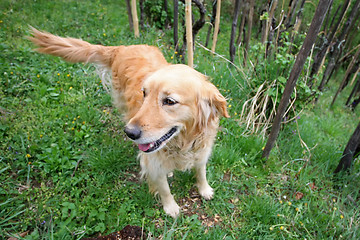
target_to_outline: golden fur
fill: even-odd
[[[154,193],[158,193],[166,213],[175,218],[179,213],[180,209],[171,194],[166,175],[175,170],[185,170],[195,168],[197,185],[200,195],[207,199],[212,199],[213,191],[206,179],[206,164],[211,153],[221,115],[228,118],[225,99],[220,93],[215,86],[208,81],[204,75],[185,65],[168,63],[158,48],[145,45],[138,45],[109,47],[98,45],[94,45],[78,39],[60,37],[31,28],[33,36],[28,38],[39,47],[36,51],[61,57],[69,62],[77,62],[94,63],[111,72],[112,77],[111,84],[114,103],[123,113],[126,123],[125,132],[138,146],[140,150],[139,156],[141,167],[141,175],[147,178],[150,191]]]

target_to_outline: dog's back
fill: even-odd
[[[126,114],[125,119],[129,119],[136,113],[140,106],[142,98],[141,86],[143,81],[148,75],[165,66],[169,65],[161,52],[156,47],[145,45],[117,46],[109,46],[95,45],[79,39],[71,38],[64,38],[46,32],[42,32],[32,27],[31,32],[33,36],[28,38],[38,46],[37,51],[43,53],[61,57],[66,61],[73,62],[94,63],[106,70],[111,71],[112,77],[111,83],[113,91],[114,104],[120,109],[125,107],[124,111]]]

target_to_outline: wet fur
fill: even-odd
[[[149,153],[140,152],[139,156],[141,167],[141,175],[146,177],[151,192],[159,194],[165,212],[173,217],[177,216],[180,210],[171,193],[167,180],[167,175],[174,170],[182,170],[195,169],[198,189],[200,194],[206,199],[211,199],[213,195],[213,190],[209,185],[206,179],[206,164],[210,156],[218,128],[220,116],[228,117],[225,99],[214,85],[210,83],[204,75],[185,65],[168,63],[158,48],[146,45],[137,45],[110,47],[98,45],[94,45],[79,39],[60,37],[31,28],[32,36],[28,38],[38,47],[36,51],[61,57],[68,61],[73,62],[96,63],[100,68],[102,73],[110,71],[112,76],[111,83],[112,95],[115,106],[124,113],[124,119],[128,126],[135,126],[141,129],[142,133],[141,138],[133,141],[139,144],[161,138],[170,129],[176,126],[177,132],[160,150]],[[173,107],[161,103],[167,97],[176,98],[177,102]]]

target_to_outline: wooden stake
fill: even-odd
[[[134,29],[134,33],[135,37],[139,37],[139,26],[137,12],[136,4],[136,0],[131,0],[131,8],[133,20]]]
[[[354,75],[351,81],[350,86],[352,86],[355,81],[355,80],[357,77],[357,76],[360,72],[360,66],[358,66],[357,70]]]
[[[131,31],[133,31],[133,21],[131,9],[131,5],[130,0],[126,0],[125,2],[126,2],[128,17],[129,25]]]
[[[236,52],[236,48],[234,44],[236,32],[237,25],[239,13],[240,11],[240,0],[235,0],[235,4],[233,18],[232,26],[231,31],[230,46],[229,51],[230,49],[230,61],[233,62],[234,62],[235,52]]]
[[[178,6],[178,0],[173,0],[174,10],[174,15],[173,26],[174,42],[174,48],[177,53],[179,48],[178,45],[178,17],[179,13]]]
[[[245,39],[245,43],[244,60],[244,66],[246,66],[247,62],[247,56],[249,51],[250,45],[251,35],[253,22],[254,8],[255,0],[249,0],[249,4],[248,21],[247,33]]]
[[[268,39],[268,35],[270,30],[271,25],[273,16],[278,3],[278,0],[273,0],[273,1],[269,10],[268,19],[266,21],[265,26],[265,30],[263,34],[262,33],[262,38],[261,40],[262,44],[265,44]]]
[[[215,52],[216,45],[217,39],[219,28],[220,20],[221,4],[221,0],[218,0],[217,3],[217,8],[216,12],[215,25],[213,39],[211,51],[214,52]]]
[[[344,171],[351,167],[354,158],[357,154],[359,152],[360,132],[360,123],[359,123],[355,130],[353,134],[350,138],[346,146],[341,159],[337,167],[334,172],[336,174],[340,172],[340,171]]]
[[[334,106],[333,105],[336,100],[338,95],[345,87],[348,81],[347,81],[350,75],[354,65],[355,65],[357,61],[360,54],[360,48],[358,48],[358,49],[354,55],[348,67],[341,83],[336,93],[333,98],[332,102],[330,106]]]
[[[192,19],[191,0],[186,0],[185,3],[185,13],[186,31],[186,38],[188,54],[187,55],[188,62],[188,66],[193,67],[193,45],[192,26]]]
[[[320,0],[305,39],[301,48],[297,56],[289,77],[288,81],[286,83],[283,94],[280,101],[272,126],[271,131],[269,135],[268,140],[263,150],[262,157],[268,159],[270,152],[274,145],[279,133],[282,120],[284,116],[289,103],[291,95],[295,87],[297,80],[301,74],[303,67],[315,41],[322,25],[323,21],[330,6],[333,0]]]

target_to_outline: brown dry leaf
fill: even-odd
[[[30,232],[28,231],[24,232],[15,234],[17,236],[19,236],[17,237],[11,237],[6,240],[18,240],[18,238],[19,237],[26,237],[25,236]]]
[[[311,190],[315,190],[318,188],[316,187],[314,182],[312,182],[308,184],[311,189]]]
[[[299,200],[303,198],[304,196],[305,195],[301,192],[296,192],[295,195],[295,199]]]

